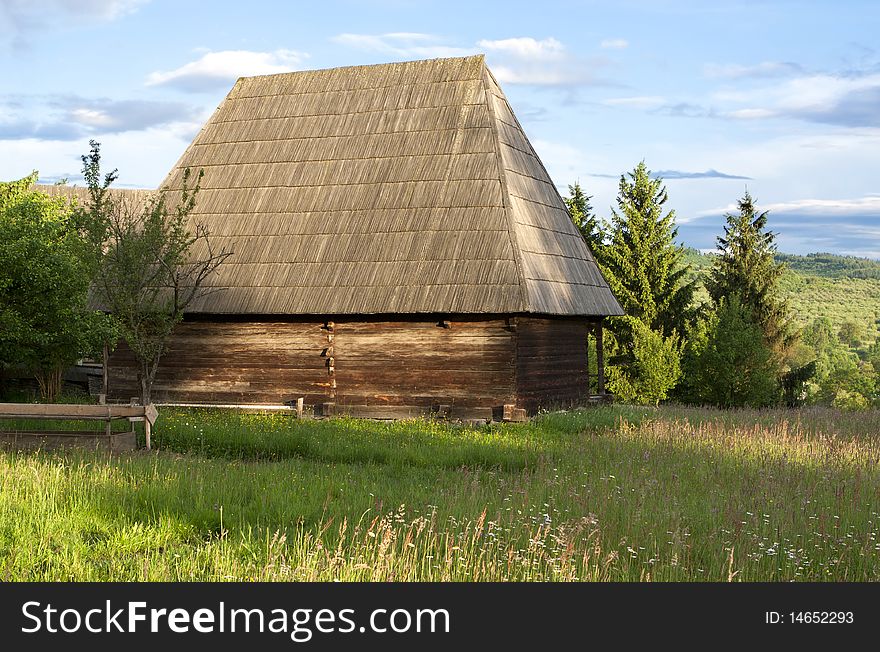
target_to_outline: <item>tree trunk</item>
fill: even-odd
[[[156,354],[154,359],[146,361],[141,361],[141,369],[139,374],[139,378],[141,387],[141,401],[144,406],[151,404],[152,400],[151,396],[152,388],[159,366],[161,355],[161,351]]]
[[[141,404],[145,406],[151,403],[152,378],[151,378],[144,368],[139,375],[141,390]]]

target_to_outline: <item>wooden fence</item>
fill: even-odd
[[[158,414],[155,406],[121,405],[42,404],[0,403],[0,419],[23,421],[105,421],[104,430],[59,430],[23,428],[18,424],[13,424],[12,428],[0,430],[0,443],[20,449],[78,447],[105,449],[113,451],[132,450],[137,446],[133,422],[143,422],[145,426],[146,448],[151,449],[151,431]],[[112,421],[125,419],[131,424],[130,430],[123,432],[112,432]]]

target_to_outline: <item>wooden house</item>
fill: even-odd
[[[193,217],[208,227],[216,246],[235,252],[210,281],[212,292],[197,302],[174,334],[152,391],[157,402],[206,404],[283,404],[301,397],[319,412],[394,417],[436,412],[462,418],[498,417],[504,406],[534,410],[583,403],[591,394],[603,395],[601,339],[602,317],[623,313],[482,55],[470,57],[317,70],[239,79],[167,177],[171,205],[186,167],[206,171]],[[138,394],[135,367],[124,343],[109,358],[109,398],[125,400]],[[599,378],[588,377],[587,334],[593,328],[599,337]]]

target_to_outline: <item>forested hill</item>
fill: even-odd
[[[820,317],[829,317],[837,330],[848,321],[864,325],[867,332],[867,341],[872,342],[880,336],[880,261],[825,253],[816,253],[803,256],[779,253],[776,257],[777,261],[785,264],[787,268],[781,282],[781,287],[797,316],[798,321],[805,326]],[[686,262],[692,266],[695,273],[701,277],[707,272],[712,263],[712,254],[703,254],[699,250],[688,248],[686,252]]]
[[[880,279],[880,261],[848,256],[843,256],[827,253],[817,253],[804,256],[789,254],[776,254],[776,260],[785,264],[790,270],[798,274],[831,278]]]

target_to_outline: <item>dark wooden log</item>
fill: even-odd
[[[605,394],[604,363],[603,330],[603,324],[600,318],[595,325],[596,333],[597,363],[597,392],[600,396]]]
[[[542,408],[567,407],[584,403],[589,393],[587,358],[587,335],[589,322],[585,319],[564,319],[529,317],[518,317],[516,321],[517,333],[516,377],[516,405],[531,414]]]

